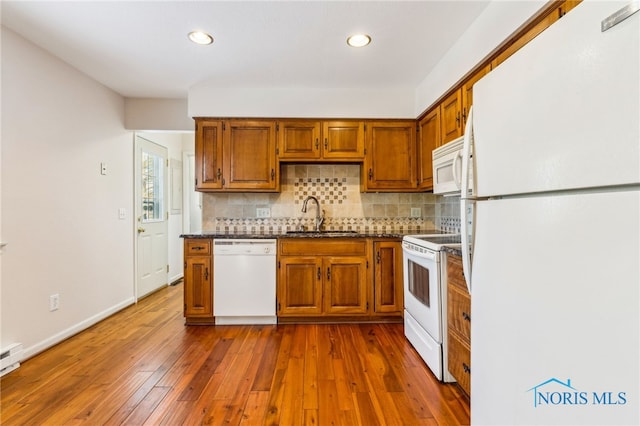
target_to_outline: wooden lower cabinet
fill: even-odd
[[[368,313],[367,290],[367,261],[366,257],[356,256],[351,257],[331,256],[323,259],[323,272],[327,271],[324,280],[324,313],[328,315],[361,315]]]
[[[282,257],[278,263],[278,315],[282,316],[293,315],[293,316],[318,315],[322,313],[323,309],[322,303],[323,283],[321,275],[322,265],[322,260],[315,257]]]
[[[184,313],[186,324],[214,324],[213,301],[213,274],[212,239],[196,239],[185,239],[184,244]]]
[[[400,240],[373,240],[374,274],[374,304],[373,306],[374,314],[403,314],[404,306],[403,275],[402,244]]]
[[[347,320],[351,318],[358,320],[400,320],[403,312],[402,271],[402,253],[400,241],[383,240],[381,241],[364,238],[332,239],[314,238],[310,239],[292,238],[279,239],[278,252],[278,277],[277,292],[279,321],[312,320]]]
[[[447,254],[447,313],[448,329],[447,333],[448,343],[448,360],[449,370],[463,390],[470,396],[471,372],[471,365],[470,358],[471,348],[470,344],[471,340],[471,298],[464,279],[461,256]]]

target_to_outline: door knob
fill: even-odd
[[[139,233],[145,232],[145,228],[139,227],[137,230],[138,234]]]

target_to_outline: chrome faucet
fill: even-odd
[[[307,204],[310,199],[315,202],[317,209],[315,221],[315,232],[319,232],[321,227],[324,220],[324,214],[325,214],[324,210],[321,210],[319,202],[317,198],[313,196],[309,196],[304,200],[301,212],[306,213],[307,211]]]

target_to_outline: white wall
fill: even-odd
[[[42,350],[133,302],[134,295],[133,250],[133,134],[124,129],[124,99],[120,96],[42,50],[9,30],[2,28],[2,163],[1,175],[2,239],[10,244],[2,252],[1,291],[1,346],[22,341],[27,357]],[[60,310],[49,312],[49,295],[60,294]],[[118,208],[125,208],[128,216],[123,221],[118,218]],[[106,176],[100,173],[100,162],[106,163],[108,170]]]
[[[145,130],[190,131],[194,131],[194,121],[188,114],[188,104],[187,99],[159,99],[125,98],[125,128],[132,130]]]
[[[414,90],[409,88],[383,89],[379,88],[365,89],[357,89],[277,88],[249,88],[235,89],[216,87],[209,85],[199,85],[191,88],[188,95],[189,113],[191,117],[320,117],[347,118],[415,118],[413,103]]]
[[[456,84],[462,77],[491,53],[497,47],[534,15],[546,4],[547,0],[524,0],[520,1],[492,1],[478,18],[474,22],[424,79],[415,91],[415,109],[412,114],[417,117],[422,113],[441,96]]]

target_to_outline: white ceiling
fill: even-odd
[[[270,1],[10,1],[2,0],[2,24],[126,97],[155,98],[186,98],[189,88],[203,83],[225,87],[353,88],[416,87],[487,5],[488,1]],[[357,49],[346,46],[346,36],[356,32],[366,32],[374,39],[368,47]],[[187,33],[195,29],[207,31],[215,38],[214,45],[196,46],[187,39]]]

